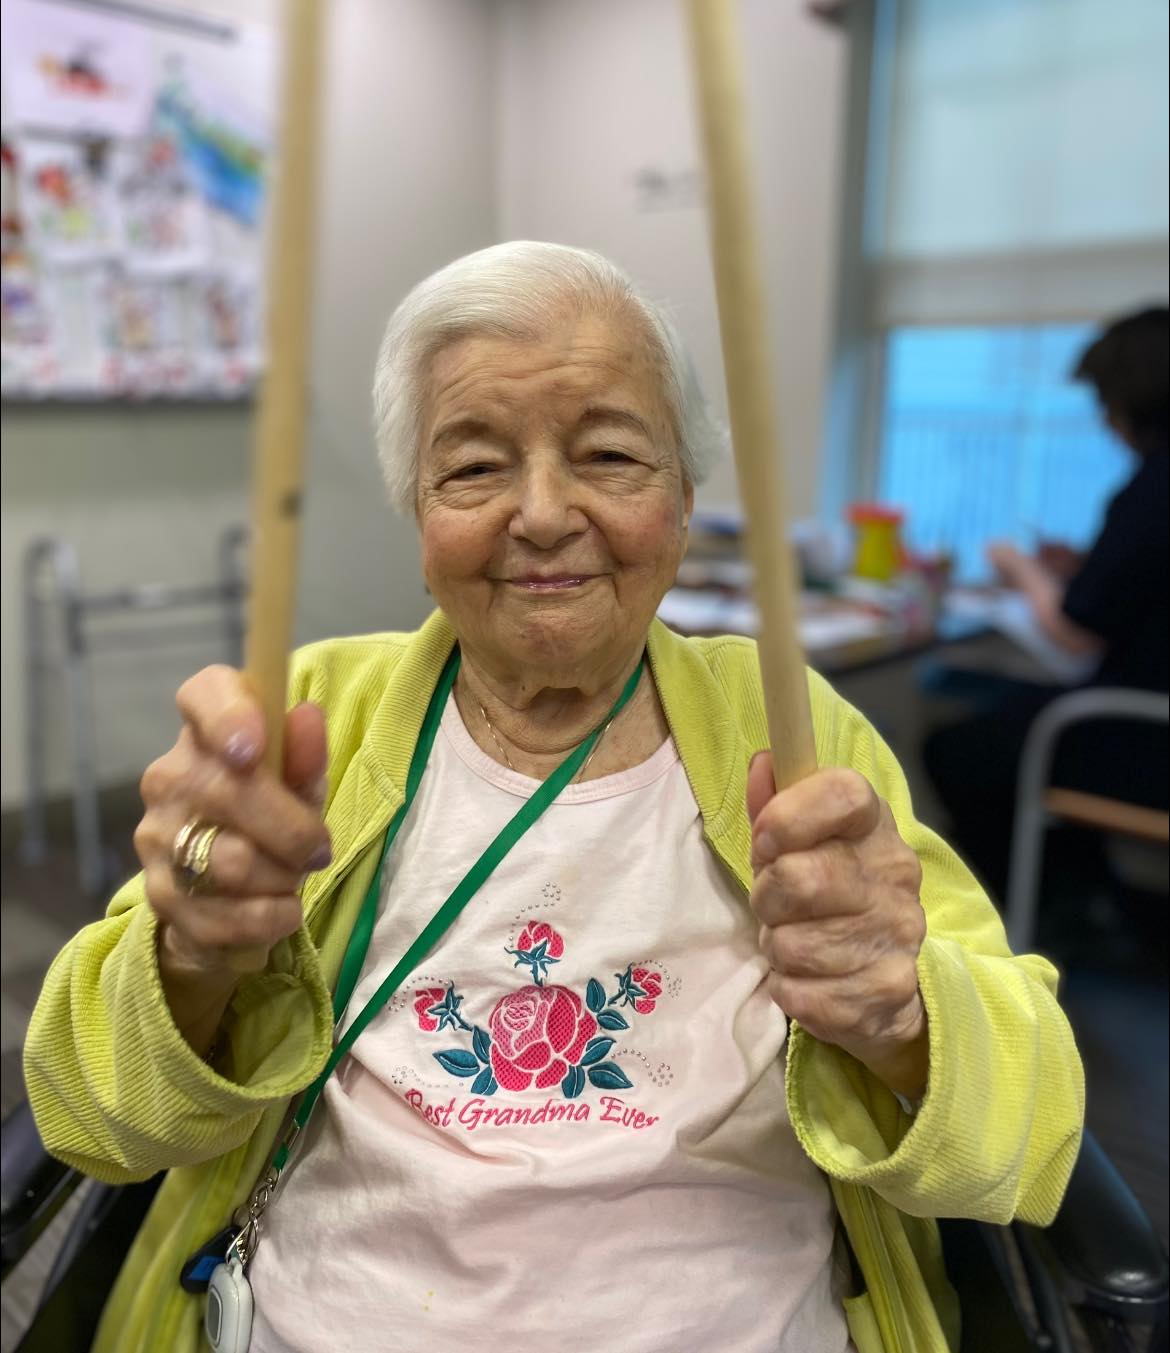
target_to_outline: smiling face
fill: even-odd
[[[526,687],[591,685],[612,677],[633,661],[682,557],[693,494],[680,465],[676,436],[651,349],[636,319],[566,316],[533,341],[471,336],[444,347],[432,361],[420,452],[417,507],[426,582],[472,660],[504,680],[521,680]]]

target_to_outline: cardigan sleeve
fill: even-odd
[[[156,924],[140,876],[127,883],[113,899],[106,918],[83,929],[55,958],[30,1023],[23,1056],[28,1097],[47,1152],[104,1182],[123,1183],[148,1178],[161,1169],[209,1160],[249,1139],[264,1111],[304,1088],[326,1063],[332,1041],[332,1013],[313,947],[304,927],[274,948],[266,970],[241,982],[225,1015],[223,1045],[212,1067],[189,1047],[171,1018],[156,961]]]
[[[870,1188],[902,1212],[923,1216],[963,1216],[1002,1224],[1015,1217],[1042,1226],[1054,1219],[1079,1150],[1084,1108],[1083,1072],[1070,1027],[1056,1000],[1057,971],[1040,956],[1011,954],[998,913],[953,850],[914,818],[905,778],[891,752],[860,714],[824,686],[814,690],[822,764],[848,765],[862,772],[891,806],[904,840],[917,852],[923,869],[922,899],[928,931],[918,962],[919,982],[928,1020],[929,1068],[927,1094],[913,1115],[907,1114],[891,1091],[851,1056],[794,1026],[788,1056],[787,1086],[791,1121],[809,1156],[831,1177]]]
[[[212,1065],[200,1058],[185,1041],[171,1017],[158,969],[156,920],[140,874],[117,891],[104,918],[82,929],[60,952],[50,968],[29,1025],[23,1057],[27,1095],[45,1147],[51,1155],[107,1183],[126,1183],[148,1178],[162,1169],[209,1160],[237,1147],[252,1135],[264,1111],[305,1088],[325,1065],[332,1043],[332,1009],[314,946],[305,926],[273,948],[265,971],[243,979],[229,1004]],[[291,683],[291,703],[311,693],[306,664],[299,661]]]

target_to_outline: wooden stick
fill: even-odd
[[[315,178],[318,107],[317,52],[321,43],[318,0],[288,0],[278,159],[270,224],[270,257],[267,290],[266,366],[260,394],[254,451],[250,598],[245,667],[247,678],[263,710],[267,738],[263,763],[279,776],[282,772],[288,660],[294,624],[302,489],[302,472],[311,336],[311,285],[316,205]],[[249,972],[266,965],[266,952],[237,954],[237,968]]]
[[[772,394],[762,268],[752,209],[742,75],[731,0],[688,0],[692,54],[707,165],[711,240],[732,436],[760,623],[759,654],[776,786],[783,789],[816,769],[816,754],[804,661],[797,635],[797,590],[792,551],[788,543],[779,436]]]

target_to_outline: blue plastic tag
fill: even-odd
[[[188,1259],[183,1266],[180,1276],[180,1284],[184,1291],[194,1294],[206,1293],[211,1276],[216,1268],[225,1261],[228,1248],[239,1233],[240,1227],[229,1224]]]

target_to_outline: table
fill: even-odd
[[[944,612],[934,621],[897,615],[856,597],[835,595],[824,591],[803,591],[800,596],[800,639],[810,665],[826,676],[836,676],[928,654],[944,646],[978,637],[988,630],[981,618]],[[717,587],[676,586],[668,592],[659,609],[659,617],[672,628],[685,635],[745,634],[753,638],[758,631],[758,615],[744,585],[733,585]]]

